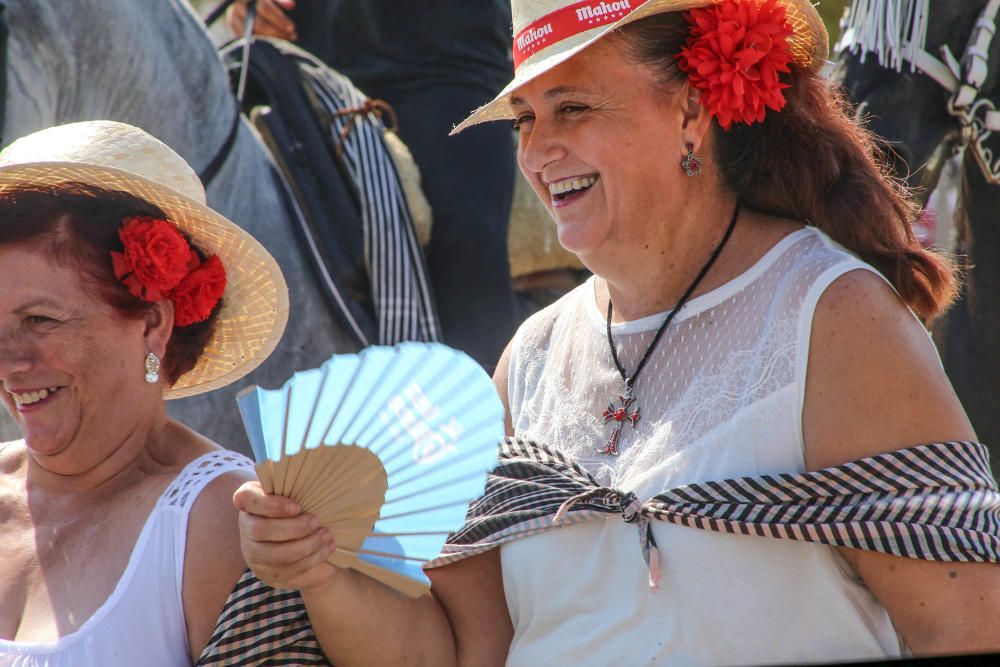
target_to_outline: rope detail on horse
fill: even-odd
[[[1000,160],[994,161],[993,151],[985,145],[993,132],[1000,131],[1000,113],[995,102],[980,93],[989,73],[989,54],[993,44],[1000,5],[1000,0],[989,0],[979,16],[960,62],[945,43],[939,49],[940,59],[926,50],[927,31],[930,20],[930,0],[853,0],[842,24],[842,36],[836,47],[838,51],[849,50],[858,55],[863,63],[868,54],[875,54],[881,66],[901,72],[906,62],[911,72],[923,72],[952,94],[948,102],[948,112],[957,119],[961,127],[961,147],[971,150],[985,177],[991,184],[1000,184]]]
[[[373,115],[384,125],[386,130],[394,132],[398,131],[398,121],[395,111],[389,103],[381,99],[366,99],[363,104],[338,110],[330,115],[331,128],[337,118],[347,116],[354,118],[361,116]],[[338,157],[343,157],[345,144],[355,123],[345,123],[339,132],[339,140],[336,148]],[[389,119],[389,123],[384,122],[387,115]]]

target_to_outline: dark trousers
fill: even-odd
[[[426,259],[444,335],[444,342],[466,352],[491,372],[518,323],[508,257],[508,228],[516,165],[512,135],[509,123],[499,122],[478,125],[450,138],[447,133],[476,107],[487,101],[482,92],[468,86],[437,86],[387,97],[397,113],[401,138],[410,149],[421,172],[423,189],[433,210],[433,228]]]
[[[452,138],[447,134],[476,107],[490,100],[505,83],[474,63],[453,62],[454,78],[449,79],[444,65],[432,67],[415,53],[412,67],[400,66],[392,77],[372,74],[373,66],[364,60],[369,49],[378,60],[379,40],[393,31],[377,22],[389,19],[388,3],[369,7],[371,14],[358,15],[357,0],[300,0],[292,14],[303,46],[349,77],[367,96],[387,100],[396,111],[401,137],[412,153],[421,172],[422,186],[433,211],[432,237],[426,258],[444,335],[444,342],[469,354],[491,372],[519,322],[510,278],[507,236],[516,165],[510,123],[496,122],[476,126]],[[349,18],[359,22],[357,35],[337,31]],[[482,69],[484,81],[470,73]],[[348,40],[350,44],[336,44],[337,36]]]

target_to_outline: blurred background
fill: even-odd
[[[826,24],[827,30],[830,36],[831,46],[839,38],[839,22],[844,10],[849,4],[849,0],[824,0],[816,5],[818,11]]]
[[[838,24],[845,7],[849,5],[849,0],[822,0],[815,4],[825,23],[830,36],[831,45],[839,38]],[[206,13],[217,4],[219,0],[193,0],[192,3],[203,17]],[[217,40],[223,40],[228,38],[228,33],[220,29],[222,26],[216,25],[212,31]]]

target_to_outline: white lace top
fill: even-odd
[[[605,313],[596,306],[593,279],[527,321],[517,333],[513,342],[508,390],[515,435],[550,445],[573,457],[605,485],[636,493],[642,501],[676,485],[742,476],[805,471],[801,419],[812,316],[822,292],[838,277],[853,269],[871,269],[814,228],[801,229],[782,240],[741,277],[688,302],[669,327],[634,386],[641,417],[634,427],[625,424],[617,458],[598,453],[610,435],[601,413],[624,388],[608,347]],[[547,532],[503,545],[501,553],[505,588],[515,633],[508,665],[709,665],[846,660],[900,655],[901,646],[885,611],[849,571],[833,549],[821,545],[715,533],[653,521],[653,530],[661,552],[661,591],[650,591],[635,526],[613,516]],[[666,313],[612,326],[620,361],[628,372],[634,370]]]
[[[219,475],[236,470],[252,470],[252,463],[245,457],[234,452],[215,451],[195,459],[172,481],[148,517],[134,547],[125,570],[109,598],[77,630],[50,643],[34,643],[0,640],[0,667],[135,667],[141,665],[161,667],[190,667],[191,661],[182,598],[182,582],[189,512],[200,492]]]

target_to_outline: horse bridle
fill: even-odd
[[[227,136],[209,163],[198,175],[206,189],[221,169],[235,144],[241,119],[240,104],[243,98],[249,65],[251,38],[256,18],[256,0],[248,0],[248,12],[245,24],[243,59],[236,95],[236,108]],[[203,19],[206,29],[222,16],[228,7],[233,4],[235,0],[222,0]]]
[[[1000,186],[1000,158],[994,162],[993,150],[985,145],[993,132],[1000,131],[1000,114],[994,101],[981,95],[981,90],[989,74],[989,55],[997,29],[997,19],[1000,12],[1000,0],[989,0],[977,19],[961,61],[956,58],[947,43],[939,48],[941,59],[921,48],[912,47],[902,58],[910,62],[912,68],[920,71],[935,81],[951,94],[947,106],[948,113],[957,119],[960,126],[959,145],[972,153],[988,182]],[[855,42],[850,30],[846,30],[838,45],[838,50],[850,48]]]

